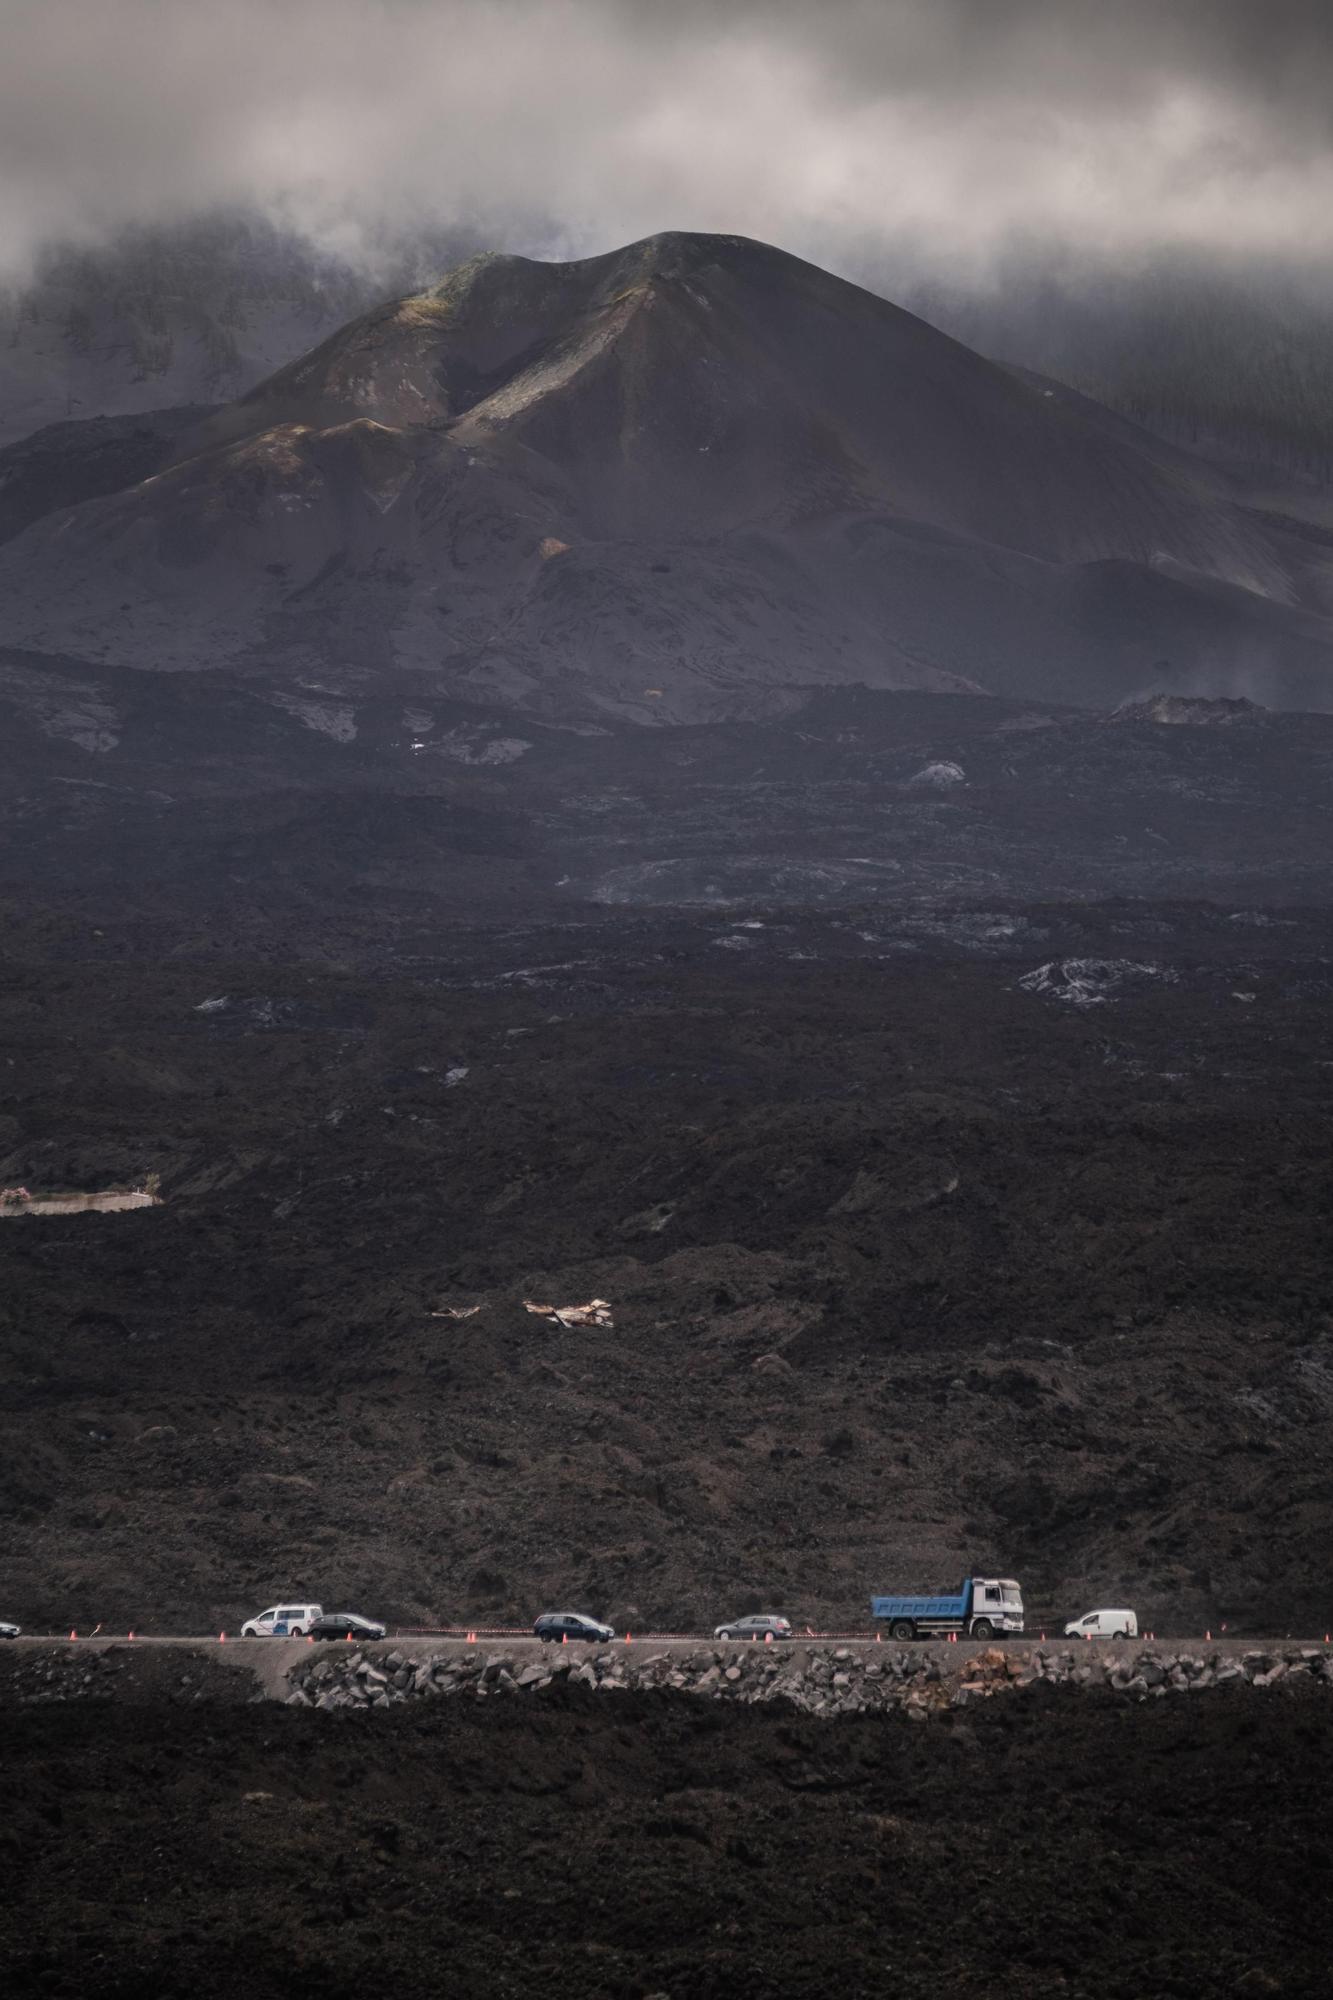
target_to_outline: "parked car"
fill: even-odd
[[[241,1637],[304,1637],[323,1614],[319,1604],[299,1603],[274,1607],[245,1622],[241,1629]]]
[[[321,1614],[309,1627],[309,1635],[317,1641],[330,1640],[378,1641],[386,1638],[386,1625],[350,1612]]]
[[[1065,1626],[1065,1636],[1123,1639],[1138,1637],[1138,1621],[1134,1611],[1123,1608],[1105,1608],[1092,1611]]]
[[[560,1612],[542,1614],[536,1620],[533,1628],[535,1636],[544,1643],[559,1643],[563,1640],[605,1643],[615,1639],[614,1629],[583,1614]]]
[[[721,1640],[756,1640],[763,1642],[770,1633],[774,1641],[792,1638],[792,1626],[786,1618],[777,1615],[763,1614],[748,1616],[734,1620],[715,1628],[714,1637]]]
[[[0,1639],[16,1639],[21,1633],[21,1627],[16,1624],[0,1622]]]

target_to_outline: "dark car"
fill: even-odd
[[[770,1634],[775,1641],[790,1639],[793,1631],[789,1620],[777,1615],[764,1614],[748,1616],[728,1622],[715,1628],[714,1637],[723,1640],[752,1640],[765,1641]]]
[[[310,1628],[310,1636],[317,1641],[330,1640],[375,1641],[385,1639],[387,1627],[383,1624],[349,1612],[323,1614],[313,1622]]]
[[[563,1640],[605,1643],[614,1639],[615,1633],[613,1628],[582,1614],[563,1612],[542,1614],[535,1620],[534,1633],[543,1643],[559,1643]]]

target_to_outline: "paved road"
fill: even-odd
[[[993,1647],[1021,1653],[1040,1647],[1105,1652],[1154,1646],[1161,1649],[1203,1649],[1229,1654],[1278,1648],[1327,1647],[1328,1634],[1246,1637],[1194,1634],[1142,1635],[1130,1641],[1066,1639],[1052,1630],[1044,1636],[1033,1633],[1007,1639],[894,1641],[867,1635],[818,1635],[774,1643],[779,1651],[796,1654],[840,1646],[859,1649],[887,1646],[895,1650],[941,1651],[962,1660]],[[474,1641],[452,1634],[405,1629],[392,1630],[386,1639],[362,1646],[365,1651],[421,1651],[440,1656],[474,1651],[540,1654],[544,1646],[529,1634],[494,1633],[479,1628]],[[240,1654],[248,1659],[268,1654],[286,1661],[313,1642],[302,1639],[243,1639],[230,1635],[154,1635],[134,1633],[133,1644],[148,1647],[184,1647],[225,1656]],[[702,1633],[694,1635],[635,1635],[605,1643],[573,1642],[573,1649],[599,1652],[611,1649],[687,1655],[703,1648],[747,1647],[758,1642],[724,1642]],[[71,1643],[69,1633],[25,1634],[10,1643],[16,1647],[47,1648]],[[104,1632],[79,1636],[74,1644],[99,1648],[127,1643],[126,1633]]]

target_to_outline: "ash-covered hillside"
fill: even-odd
[[[356,699],[235,674],[152,676],[0,650],[0,893],[16,912],[58,911],[107,929],[159,922],[211,949],[274,937],[285,951],[324,957],[346,921],[370,915],[389,942],[402,924],[488,921],[502,913],[578,921],[591,910],[838,908],[842,906],[1141,897],[1317,904],[1333,898],[1333,719],[1163,694],[1109,713],[964,695],[793,689],[782,713],[647,731],[628,720],[564,728],[502,708],[441,699],[430,675],[405,675]]]
[[[157,1185],[161,1204],[126,1214],[0,1217],[0,1495],[9,1525],[8,1611],[25,1623],[225,1628],[287,1586],[403,1619],[515,1623],[558,1601],[673,1630],[777,1603],[819,1627],[862,1623],[869,1588],[933,1587],[976,1562],[1022,1576],[1040,1625],[1100,1602],[1135,1604],[1149,1630],[1321,1631],[1332,1405],[1328,1276],[1333,720],[1168,696],[1100,715],[976,697],[825,690],[779,717],[654,730],[608,721],[591,734],[425,697],[344,703],[245,679],[44,665],[4,660],[0,1184],[42,1191]],[[612,1322],[561,1326],[523,1306],[610,1300]]]
[[[8,641],[30,652],[166,672],[226,666],[347,697],[410,669],[453,698],[496,701],[551,720],[693,721],[765,711],[782,690],[818,685],[950,688],[1101,704],[1161,686],[1315,709],[1329,705],[1332,588],[1325,543],[1279,508],[1256,509],[1222,472],[1064,389],[992,364],[883,300],[781,252],[740,238],[668,235],[573,265],[483,256],[425,291],[368,313],[238,401],[175,432],[145,477],[128,453],[126,484],[69,507],[25,459],[33,518],[0,552]]]

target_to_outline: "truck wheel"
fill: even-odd
[[[984,1618],[974,1621],[972,1628],[972,1636],[977,1639],[987,1640],[993,1637],[994,1629],[990,1620]]]
[[[1127,1640],[1128,1636],[1127,1632],[1120,1630],[1112,1634],[1113,1640],[1122,1641]]]
[[[913,1640],[916,1636],[916,1628],[912,1621],[903,1619],[894,1621],[891,1626],[890,1631],[891,1638],[907,1641]]]

